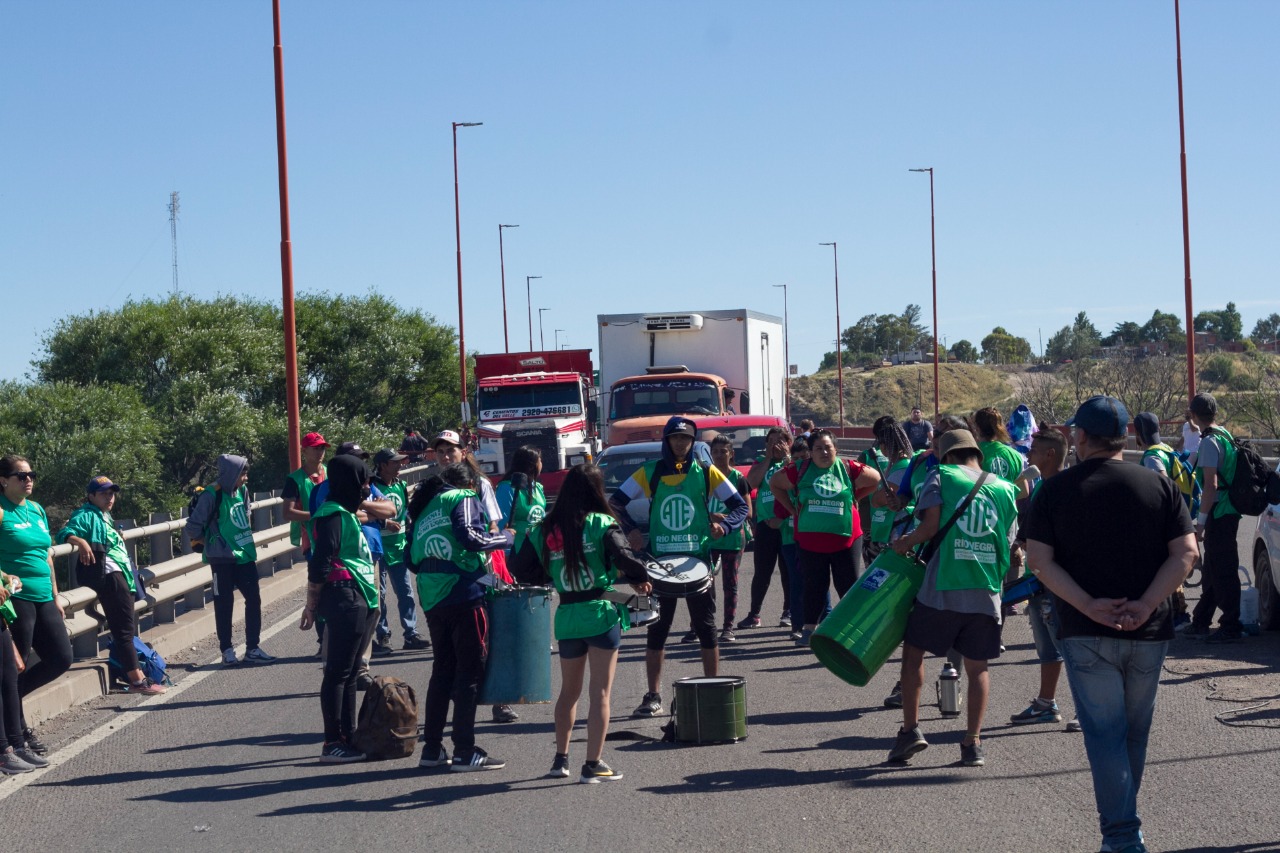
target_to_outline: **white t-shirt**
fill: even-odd
[[[1193,453],[1197,451],[1201,441],[1201,437],[1199,429],[1190,422],[1184,421],[1182,428],[1182,435],[1183,445],[1181,449],[1189,453]]]

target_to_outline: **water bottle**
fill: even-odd
[[[940,711],[943,717],[959,716],[960,711],[960,674],[950,661],[945,661],[936,686]]]
[[[1240,599],[1240,618],[1244,633],[1256,637],[1260,632],[1260,627],[1258,619],[1258,613],[1259,597],[1257,588],[1253,586],[1247,571],[1244,567],[1239,567],[1242,583],[1242,589]]]

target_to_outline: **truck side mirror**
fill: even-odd
[[[594,427],[598,424],[598,402],[595,400],[589,400],[587,403],[587,417],[588,423]]]
[[[750,404],[750,393],[744,390],[739,396],[741,414],[749,414],[751,409]]]

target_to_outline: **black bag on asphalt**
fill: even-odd
[[[359,710],[356,729],[353,734],[353,746],[372,760],[405,758],[412,755],[418,738],[418,723],[416,694],[410,685],[400,679],[389,676],[376,676],[366,691]]]
[[[1236,464],[1234,477],[1227,489],[1232,506],[1243,515],[1260,516],[1270,504],[1280,503],[1280,474],[1270,468],[1249,441],[1236,439],[1220,431],[1211,430],[1211,434],[1226,439],[1232,443],[1236,451]]]

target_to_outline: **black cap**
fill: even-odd
[[[357,457],[364,460],[370,459],[370,454],[364,450],[355,442],[344,442],[339,447],[336,455],[348,455]]]
[[[374,456],[373,459],[374,464],[378,466],[382,465],[390,461],[403,461],[408,458],[407,455],[399,453],[398,451],[388,448],[380,449]]]

